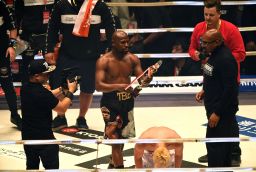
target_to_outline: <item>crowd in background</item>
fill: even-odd
[[[204,20],[203,11],[203,6],[189,6],[176,5],[172,6],[144,7],[111,6],[111,8],[115,17],[117,28],[127,29],[146,28],[168,28],[189,27],[193,28],[197,23]],[[187,53],[190,42],[191,32],[168,32],[162,33],[158,33],[130,34],[131,44],[130,51],[134,53]],[[245,27],[256,26],[256,20],[255,22],[256,12],[255,14],[256,5],[222,5],[221,18],[234,24],[238,27]],[[161,76],[186,76],[201,75],[201,66],[195,63],[190,58],[181,58],[177,59],[173,58],[163,59],[164,63],[156,75]],[[248,56],[241,64],[241,74],[250,75],[256,74],[256,58],[252,56]],[[241,31],[244,40],[246,51],[256,51],[256,31]],[[105,2],[152,2],[167,1],[169,0],[105,0]],[[160,59],[152,58],[141,59],[144,69],[155,62]],[[14,81],[20,81],[21,77],[17,69],[17,63],[14,62],[12,71],[14,72]],[[102,52],[104,52],[106,44],[103,37],[101,44],[102,48]],[[25,71],[20,63],[20,71]]]
[[[193,28],[198,22],[204,21],[203,10],[203,6],[175,5],[173,6],[147,7],[112,7],[113,12],[119,19],[123,29],[144,28],[153,28],[170,27],[174,28],[183,27],[188,27]],[[155,37],[152,44],[146,41],[150,34],[147,33],[143,34],[136,34],[136,37],[140,37],[140,39],[144,39],[144,41],[139,41],[131,47],[131,51],[135,53],[187,53],[190,42],[191,32],[170,32],[168,33],[155,33]],[[248,27],[256,25],[255,19],[256,15],[255,11],[256,5],[222,5],[221,14],[222,12],[221,18],[230,22],[239,27]],[[157,75],[166,76],[178,76],[199,75],[203,74],[197,69],[201,66],[194,63],[188,58],[180,59],[170,58],[168,59],[164,59],[164,65]],[[256,51],[256,31],[244,31],[241,32],[245,45],[246,51]],[[256,74],[255,66],[256,58],[252,56],[248,56],[241,64],[241,74],[251,75]],[[169,1],[167,0],[126,0],[128,1],[120,0],[108,0],[112,2],[150,2]],[[146,59],[142,59],[142,65],[144,68],[155,60],[151,59]],[[134,40],[134,35],[130,38]]]
[[[95,4],[90,6],[90,11],[86,11],[87,29],[83,35],[75,31],[77,20],[81,11],[81,6],[88,2],[83,0],[49,0],[37,2],[16,0],[12,3],[8,1],[13,8],[7,8],[4,1],[0,0],[2,8],[5,12],[0,11],[0,33],[5,39],[5,48],[3,45],[1,50],[2,58],[6,51],[5,66],[1,66],[1,77],[9,79],[10,88],[3,85],[8,81],[1,83],[6,92],[11,94],[6,94],[11,113],[11,122],[16,125],[22,132],[22,139],[54,139],[52,132],[68,126],[65,113],[73,98],[73,94],[76,90],[76,85],[65,92],[64,84],[68,78],[63,76],[63,71],[76,67],[80,77],[79,83],[80,87],[80,110],[76,120],[76,125],[79,130],[89,130],[85,117],[91,103],[95,89],[104,93],[113,91],[113,95],[118,91],[123,91],[130,82],[130,77],[133,73],[138,77],[143,71],[161,59],[163,63],[155,75],[160,76],[192,76],[205,74],[205,68],[202,64],[214,54],[213,48],[207,55],[203,51],[204,46],[213,45],[221,40],[215,48],[225,44],[229,49],[231,59],[237,63],[237,69],[233,74],[231,70],[224,72],[227,66],[220,68],[224,75],[233,75],[234,85],[238,88],[240,80],[240,74],[256,74],[256,57],[245,57],[245,51],[256,51],[256,31],[245,31],[240,33],[236,27],[256,26],[255,13],[256,5],[237,5],[221,6],[218,0],[214,1],[217,5],[208,7],[209,2],[204,1],[204,6],[164,6],[138,7],[116,6],[111,9],[102,1],[89,1]],[[51,108],[46,113],[49,118],[45,119],[48,127],[29,125],[40,122],[37,117],[31,121],[29,115],[33,116],[42,106],[30,107],[32,98],[25,96],[32,95],[29,91],[40,85],[40,89],[47,92],[42,95],[35,94],[33,98],[44,101],[46,93],[52,100]],[[122,32],[113,37],[113,33],[118,29],[178,28],[185,27],[194,28],[194,32],[159,32],[127,34]],[[133,55],[127,61],[128,55],[119,52],[119,48],[125,44],[123,52],[130,54],[139,54],[184,53],[190,52],[191,58],[141,58],[140,61]],[[17,110],[16,97],[11,83],[10,64],[16,73],[16,80],[22,81],[21,95],[22,122]],[[14,54],[18,38],[28,42],[28,48],[21,54],[22,60],[14,62]],[[39,161],[34,162],[30,156],[34,156],[34,152],[24,147],[27,155],[27,169],[39,168]],[[60,101],[54,97],[53,90],[65,97],[68,102],[63,109],[56,108]],[[229,153],[236,154],[238,167],[241,162],[240,156],[241,152],[239,145],[233,145]],[[213,41],[203,34],[214,28],[221,37]],[[33,66],[34,56],[43,56],[46,62]],[[115,168],[124,167],[122,162],[116,163],[120,156],[112,157]],[[163,2],[165,0],[127,0],[127,2]],[[127,83],[120,88],[112,87],[124,79]],[[47,132],[45,138],[36,138],[40,135],[41,128]],[[128,112],[134,107],[133,97],[129,94],[131,100]],[[58,168],[58,158],[56,155],[55,162],[51,168]],[[52,120],[52,109],[59,114]],[[235,136],[239,135],[239,130],[236,122]],[[110,0],[107,2],[126,2],[125,0]],[[112,130],[108,137],[115,140],[117,136],[112,136]],[[112,66],[121,69],[113,70],[109,61],[113,62]],[[55,71],[49,69],[48,64],[54,67]],[[42,85],[49,84],[49,91]],[[60,45],[59,51],[55,51],[56,45]],[[101,33],[99,29],[105,29],[105,34]],[[121,154],[123,146],[117,148]],[[152,76],[148,74],[148,79],[152,80]],[[116,118],[111,122],[119,122]],[[223,52],[221,57],[226,60]],[[131,59],[137,60],[130,64]],[[131,123],[133,120],[126,116]],[[49,72],[53,72],[50,79]],[[47,156],[53,152],[48,151]],[[210,156],[209,163],[212,156],[208,155],[202,157]],[[123,64],[120,59],[125,59]],[[35,88],[34,93],[39,93]],[[235,152],[235,147],[240,150]],[[6,33],[9,29],[9,37]],[[102,86],[98,83],[102,80]],[[39,101],[36,105],[42,105]],[[42,70],[38,71],[40,65]],[[104,72],[109,73],[108,77]],[[102,114],[106,113],[103,109]]]

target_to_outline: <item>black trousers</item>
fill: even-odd
[[[240,142],[232,142],[231,145],[231,151],[232,157],[230,158],[235,159],[236,159],[240,157],[241,155],[241,153]],[[239,137],[239,126],[237,122],[235,122],[233,131],[232,132],[234,136],[232,137]]]
[[[17,98],[16,93],[14,89],[13,82],[10,65],[10,61],[9,57],[5,57],[6,55],[6,48],[0,47],[1,48],[0,53],[0,82],[1,86],[5,93],[5,98],[6,96],[7,103],[12,114],[17,114]]]
[[[24,145],[24,149],[26,156],[27,160],[26,161],[26,168],[27,170],[34,169],[39,169],[40,160],[40,158],[45,169],[59,169],[59,145]]]
[[[233,147],[232,142],[223,142],[219,143],[206,143],[208,158],[208,166],[211,167],[229,167],[231,166],[232,152]],[[210,128],[208,125],[207,128],[206,137],[209,138],[233,137],[237,137],[235,127],[237,126],[237,122],[234,114],[232,115],[229,114],[229,117],[221,117],[219,122],[217,126],[214,128]]]

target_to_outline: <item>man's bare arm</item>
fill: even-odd
[[[138,168],[143,168],[142,155],[143,157],[144,149],[144,145],[142,144],[136,144],[135,146],[134,153],[135,167]]]

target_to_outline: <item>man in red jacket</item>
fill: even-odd
[[[203,53],[200,53],[200,38],[206,31],[211,29],[215,29],[219,30],[222,35],[224,40],[224,44],[231,50],[232,54],[235,58],[238,66],[238,72],[237,79],[238,85],[240,82],[240,63],[244,60],[246,55],[245,50],[244,43],[241,35],[237,27],[231,23],[227,21],[220,19],[221,13],[221,5],[220,0],[204,0],[204,15],[205,21],[201,22],[196,25],[192,34],[189,49],[189,54],[193,60],[200,62],[204,61],[206,57]],[[235,142],[233,148],[232,166],[240,166],[241,161],[240,157],[241,153],[241,150],[239,146],[239,142]],[[207,155],[206,155],[199,158],[199,162],[208,162]],[[238,124],[236,128],[237,137],[239,137],[239,129]]]
[[[198,23],[195,27],[191,37],[191,40],[189,48],[189,54],[193,60],[198,61],[200,60],[200,57],[203,58],[199,51],[200,47],[200,38],[207,30],[214,29],[218,29],[221,33],[222,34],[224,39],[224,43],[231,51],[237,62],[238,66],[238,82],[240,82],[240,63],[244,60],[246,55],[245,50],[244,43],[241,35],[237,27],[231,23],[227,21],[220,19],[221,13],[221,6],[220,1],[216,0],[204,0],[204,15],[205,21]]]

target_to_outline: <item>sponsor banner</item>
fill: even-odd
[[[25,160],[26,159],[25,154],[23,150],[24,149],[20,150],[20,149],[16,147],[6,146],[1,146],[0,149],[0,157],[5,157],[3,156],[12,157],[19,159]]]
[[[202,82],[203,80],[203,76],[179,76],[177,77],[154,77],[152,81],[147,88],[143,88],[140,94],[193,94],[199,92],[202,88],[203,84]],[[241,76],[240,91],[241,92],[256,92],[256,78],[255,74],[250,76]],[[134,89],[138,84],[138,82],[135,82],[132,86]],[[96,94],[100,94],[102,93],[96,92],[94,93]],[[132,80],[134,79],[133,77]]]
[[[256,75],[241,75],[240,91],[241,92],[256,92]]]
[[[143,88],[140,94],[193,94],[199,92],[202,88],[203,82],[202,84],[203,77],[201,76],[178,76],[176,77],[154,77],[152,81],[147,88]],[[243,75],[241,77],[240,88],[240,92],[256,92],[256,76],[254,75],[249,75],[251,76],[245,75],[247,76]],[[13,85],[19,88],[22,84],[17,82]],[[93,95],[102,95],[102,93],[100,92],[95,91]],[[132,86],[134,89],[138,84],[138,82],[135,82]],[[76,90],[75,96],[80,94],[79,88],[77,92]],[[132,80],[135,78],[133,77],[130,79]]]
[[[79,130],[75,127],[77,126],[70,126],[72,127],[68,127],[61,130],[55,131],[58,133],[73,137],[83,139],[98,139],[103,138],[104,134],[104,132],[93,130],[87,129],[89,130]]]
[[[240,116],[237,116],[237,121],[239,126],[240,134],[251,137],[256,137],[256,120],[254,119],[244,117]]]

